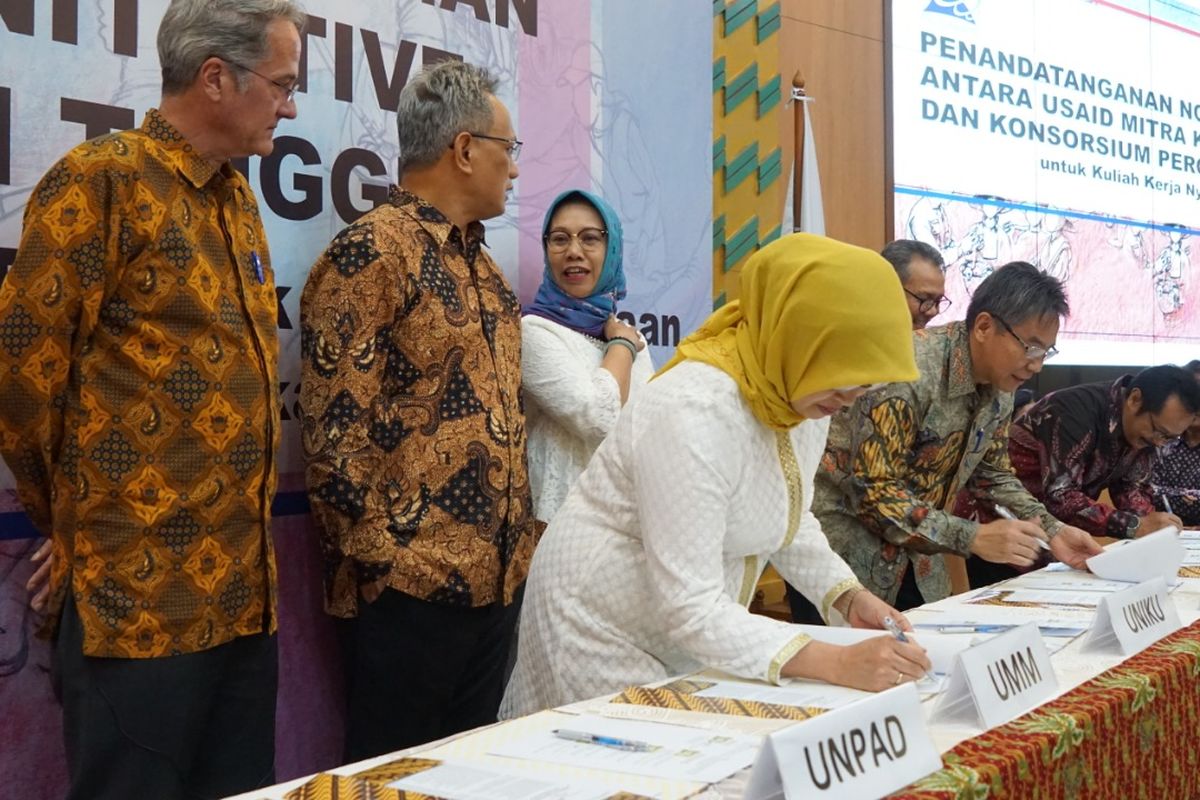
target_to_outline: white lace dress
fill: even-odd
[[[759,576],[769,561],[828,615],[830,603],[858,582],[849,568],[830,548],[810,507],[812,480],[824,447],[828,421],[806,422],[781,435],[756,422],[733,380],[716,368],[688,361],[644,387],[639,397],[625,407],[612,434],[604,440],[537,547],[526,586],[516,667],[501,707],[501,717],[516,716],[692,671],[707,666],[748,677],[778,682],[782,665],[810,640],[789,624],[747,612]]]
[[[600,443],[615,426],[621,409],[619,386],[611,373],[600,367],[605,343],[543,318],[525,315],[522,320],[522,385],[526,406],[529,472],[536,518],[547,523],[551,520]],[[655,369],[647,349],[638,354],[631,369],[629,399],[633,399],[652,376]]]

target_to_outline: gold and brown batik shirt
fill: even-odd
[[[336,616],[355,616],[359,597],[373,598],[384,586],[436,603],[474,607],[511,600],[526,576],[534,544],[523,410],[520,404],[520,305],[500,270],[483,249],[483,225],[474,222],[464,234],[437,210],[413,195],[393,187],[387,202],[341,232],[311,270],[301,300],[302,340],[301,404],[308,493],[322,534],[328,611]]]
[[[276,301],[269,255],[254,195],[245,179],[227,164],[217,168],[194,153],[178,132],[152,109],[139,129],[99,137],[73,149],[44,176],[29,198],[17,257],[0,289],[0,452],[14,473],[22,503],[36,526],[54,541],[51,620],[56,620],[68,590],[72,592],[82,621],[86,655],[137,658],[201,651],[246,634],[274,629],[274,563],[268,531],[278,427]]]

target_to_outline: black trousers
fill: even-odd
[[[523,590],[510,605],[493,604],[473,609],[432,603],[387,588],[373,603],[360,603],[358,615],[343,641],[347,643],[347,710],[345,760],[351,762],[416,745],[495,722],[505,686],[505,671]]]
[[[969,585],[972,589],[990,585],[1022,574],[1021,570],[1007,564],[989,562],[974,555],[972,555],[966,559],[966,563]],[[1044,566],[1043,563],[1035,566]]]
[[[787,598],[791,609],[793,622],[807,624],[825,624],[817,607],[792,586],[785,583]],[[921,594],[915,580],[914,570],[910,564],[907,568],[903,577],[895,605],[896,610],[903,611],[925,604],[925,600]]]
[[[64,735],[70,782],[67,800],[150,798],[165,800],[225,797],[274,783],[275,714],[278,666],[276,636],[264,634],[242,637],[200,653],[145,659],[85,657],[82,652],[82,628],[74,603],[69,597],[60,622],[53,660],[54,688],[63,706]]]

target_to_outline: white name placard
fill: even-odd
[[[1083,646],[1085,650],[1096,652],[1111,652],[1126,656],[1132,655],[1182,627],[1176,608],[1168,593],[1166,584],[1160,576],[1104,597],[1100,602],[1094,623]]]
[[[752,770],[745,800],[767,800],[782,795],[788,799],[824,797],[840,800],[872,800],[902,788],[942,767],[942,761],[931,740],[921,711],[918,692],[913,684],[909,683],[789,727],[767,737]]]
[[[1048,700],[1057,694],[1057,682],[1047,650],[1035,623],[1030,622],[959,653],[949,682],[933,712],[932,719],[975,724],[987,730],[1002,724]]]
[[[1092,573],[1103,579],[1137,583],[1160,577],[1169,585],[1174,585],[1178,579],[1178,572],[1186,552],[1179,538],[1179,531],[1173,527],[1169,527],[1134,540],[1120,542],[1110,546],[1101,554],[1087,559],[1087,566]]]

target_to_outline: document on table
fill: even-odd
[[[548,731],[535,733],[491,747],[488,754],[503,757],[556,763],[577,767],[650,776],[667,779],[716,783],[751,765],[757,756],[760,744],[756,737],[741,736],[670,724],[609,718],[585,714],[570,719],[562,727],[592,735],[644,743],[654,748],[647,751],[624,750],[599,744],[565,740]]]
[[[1097,607],[1105,593],[1094,591],[1072,591],[1068,589],[1033,589],[1015,588],[1003,598],[1003,602],[1012,603],[1028,603],[1044,606],[1053,606],[1062,605],[1078,607]],[[1008,591],[1009,587],[1005,586],[1001,591]],[[1128,588],[1128,584],[1124,584],[1124,588]]]
[[[926,650],[932,664],[932,672],[940,674],[948,674],[958,653],[970,647],[972,643],[971,637],[951,634],[942,635],[936,632],[923,631],[912,633],[914,641]],[[839,645],[847,645],[856,644],[871,638],[890,635],[886,631],[844,627],[809,625],[797,625],[801,632],[810,635],[816,640]]]
[[[1086,591],[1108,593],[1129,589],[1129,582],[1104,580],[1089,573],[1076,571],[1068,572],[1038,570],[1005,581],[996,587],[1004,590],[1033,589],[1076,591]]]
[[[386,784],[391,788],[421,793],[449,800],[603,800],[613,795],[613,788],[578,779],[548,778],[509,773],[492,766],[448,762]]]
[[[804,708],[831,709],[841,707],[871,696],[869,692],[814,681],[800,680],[789,681],[781,685],[730,680],[717,680],[713,685],[694,693],[697,697],[714,697]]]
[[[1028,622],[1036,622],[1043,637],[1063,637],[1072,638],[1086,632],[1091,625],[1095,613],[1093,609],[1056,606],[1050,609],[997,605],[984,605],[959,602],[942,608],[935,612],[927,611],[912,616],[918,639],[926,630],[944,633],[975,633],[982,634],[1001,633]]]

